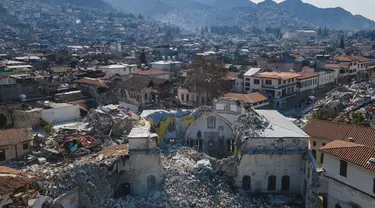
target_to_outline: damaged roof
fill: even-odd
[[[339,56],[335,58],[337,60],[343,62],[352,62],[357,61],[362,62],[366,62],[370,61],[366,58],[361,56]]]
[[[273,137],[277,138],[281,137],[288,138],[309,138],[309,135],[308,135],[291,121],[287,118],[275,110],[255,110],[259,115],[264,117],[270,125],[266,128],[264,130],[260,137]]]
[[[12,129],[0,130],[0,146],[3,146],[14,145],[30,141],[33,139],[32,134],[32,129],[30,128],[26,128],[14,129],[15,128]]]
[[[13,192],[15,190],[39,180],[38,178],[25,175],[23,172],[10,168],[4,166],[0,166],[0,195],[8,194]]]
[[[120,86],[121,88],[129,90],[141,91],[142,89],[153,86],[154,85],[158,85],[163,83],[167,81],[162,79],[153,78],[146,76],[135,75],[123,82]]]
[[[112,146],[108,147],[103,149],[100,153],[101,155],[102,153],[105,157],[108,156],[108,157],[115,156],[128,156],[129,154],[129,145],[127,144],[120,144],[122,145]]]

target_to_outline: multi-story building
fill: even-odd
[[[319,74],[311,72],[303,72],[299,73],[291,72],[261,72],[260,74],[261,69],[257,69],[253,68],[244,74],[244,88],[245,93],[259,92],[268,97],[274,106],[281,109],[289,106],[288,101],[290,98],[295,97],[298,93],[298,98],[293,105],[297,104],[301,100],[306,96],[310,96],[312,91],[315,91],[318,85],[318,80]]]
[[[329,121],[310,120],[303,129],[310,136],[309,147],[313,155],[324,170],[324,174],[321,178],[321,185],[319,189],[320,197],[323,201],[323,207],[337,207],[341,208],[352,207],[375,207],[375,164],[374,160],[375,156],[375,129],[368,127],[363,127],[355,125],[334,123]]]
[[[112,64],[114,65],[100,66],[99,65],[98,70],[101,70],[107,74],[105,75],[109,75],[111,76],[116,75],[123,76],[138,72],[137,71],[137,65],[119,64]]]
[[[359,56],[338,56],[340,57],[336,57],[335,60],[338,64],[344,64],[348,66],[349,66],[349,68],[347,72],[346,70],[346,75],[350,77],[356,77],[358,81],[364,79],[367,73],[367,69],[369,64],[369,59]]]

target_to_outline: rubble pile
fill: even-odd
[[[101,106],[96,109],[91,109],[88,113],[87,120],[90,126],[92,126],[95,132],[100,135],[116,136],[120,137],[127,133],[129,133],[132,128],[137,122],[139,120],[139,116],[129,110],[118,105],[109,105],[105,106]]]
[[[111,200],[114,194],[113,188],[109,185],[111,184],[105,179],[112,173],[107,168],[112,166],[115,162],[128,153],[127,147],[122,148],[122,145],[104,149],[100,154],[94,154],[83,157],[70,162],[53,164],[48,163],[41,165],[35,164],[27,167],[24,171],[30,175],[36,176],[42,179],[39,183],[41,194],[55,198],[77,187],[79,188],[81,200],[87,205],[96,205],[94,207],[113,207],[113,203]]]
[[[269,125],[268,121],[253,110],[249,109],[247,113],[239,115],[235,121],[232,127],[233,129],[237,134],[238,138],[242,139],[246,137],[258,137],[259,135],[262,131],[263,130],[269,126]]]
[[[203,153],[199,153],[192,149],[187,147],[182,147],[172,152],[168,157],[164,158],[165,180],[163,187],[164,200],[166,200],[168,207],[221,207],[245,207],[249,208],[254,207],[264,207],[263,204],[255,204],[247,197],[233,191],[228,183],[229,180],[227,176],[216,171],[211,164],[211,161],[216,159],[211,158]]]

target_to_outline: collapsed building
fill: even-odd
[[[280,205],[289,204],[297,204],[307,207],[317,207],[318,199],[317,189],[319,185],[319,176],[321,171],[308,148],[308,142],[309,136],[290,121],[275,110],[261,110],[245,109],[241,102],[226,98],[221,98],[214,101],[214,108],[201,107],[191,112],[187,111],[172,112],[162,111],[144,112],[143,116],[151,121],[153,127],[158,135],[160,144],[170,144],[161,147],[170,150],[171,144],[178,146],[189,146],[197,151],[205,153],[213,157],[223,158],[234,155],[234,162],[229,166],[225,165],[221,169],[228,177],[228,181],[248,194],[262,194],[266,197],[277,196],[277,200],[282,201]]]

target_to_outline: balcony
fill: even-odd
[[[262,88],[267,89],[280,89],[289,87],[297,85],[296,84],[296,82],[292,82],[294,83],[290,83],[278,85],[268,85],[264,83],[262,84]]]

